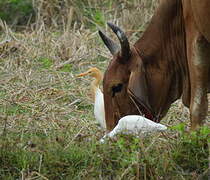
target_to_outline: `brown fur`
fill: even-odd
[[[210,74],[210,46],[209,42],[210,38],[210,24],[208,20],[210,16],[209,10],[210,6],[209,0],[202,0],[201,5],[199,0],[167,0],[162,0],[152,19],[150,24],[142,36],[134,45],[130,50],[130,54],[129,59],[125,60],[120,53],[115,54],[104,76],[103,87],[104,91],[105,111],[106,121],[108,130],[112,130],[116,125],[119,119],[124,116],[130,114],[139,114],[142,110],[146,116],[154,121],[159,122],[167,112],[170,106],[174,101],[182,96],[183,102],[186,106],[190,108],[192,129],[199,127],[202,123],[207,111],[207,94],[209,83],[208,75]],[[113,88],[120,84],[124,85],[122,90],[113,95]],[[201,17],[205,15],[205,18]]]

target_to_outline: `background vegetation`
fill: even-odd
[[[198,132],[188,133],[189,117],[189,111],[181,105],[180,101],[175,102],[162,122],[171,128],[168,132],[139,139],[131,136],[121,136],[104,144],[100,144],[98,140],[105,134],[96,124],[93,115],[93,105],[89,93],[90,78],[76,79],[75,75],[95,66],[105,71],[111,56],[98,36],[97,29],[103,29],[111,38],[116,38],[109,30],[106,25],[107,21],[114,22],[123,28],[132,43],[141,36],[142,32],[146,27],[157,5],[156,0],[120,0],[116,1],[112,0],[103,1],[99,0],[5,0],[0,2],[0,88],[0,179],[105,179],[190,179],[208,179],[209,167],[208,161],[209,155],[209,150],[208,146],[210,130],[209,128],[210,112],[208,114],[205,126]]]

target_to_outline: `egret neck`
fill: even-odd
[[[91,92],[92,92],[94,96],[94,101],[95,99],[95,95],[99,87],[99,85],[101,81],[103,76],[101,72],[99,71],[95,71],[94,75],[93,73],[92,76],[92,77],[96,78],[91,82]]]

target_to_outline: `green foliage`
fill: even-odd
[[[44,57],[42,57],[37,60],[40,62],[41,62],[41,67],[44,69],[49,69],[52,65],[53,63],[51,59]]]
[[[86,17],[89,21],[87,22],[90,22],[86,24],[89,26],[91,27],[89,28],[96,28],[96,25],[100,26],[104,26],[105,24],[105,19],[103,14],[100,10],[93,8],[85,8],[84,11],[84,16],[86,16]]]
[[[184,133],[185,129],[185,124],[184,123],[180,123],[176,125],[171,127],[172,130],[175,130],[181,133]]]
[[[0,99],[2,99],[6,97],[6,91],[2,89],[0,89]]]
[[[53,25],[52,21],[58,23],[56,24],[61,24],[60,19],[64,17],[63,16],[67,14],[69,9],[69,3],[66,2],[52,1],[45,1],[45,0],[42,2],[44,5],[40,7],[44,9],[39,9],[38,7],[39,3],[35,3],[35,7],[33,7],[33,1],[31,0],[2,0],[4,1],[0,1],[0,18],[5,21],[9,24],[16,25],[26,25],[29,20],[34,23],[35,18],[38,14],[42,16],[44,21],[48,25]],[[86,21],[86,25],[90,27],[91,28],[95,28],[97,24],[101,26],[105,24],[104,14],[100,9],[102,8],[94,7],[95,6],[100,5],[101,7],[105,6],[110,7],[112,4],[112,0],[108,1],[96,3],[95,2],[91,5],[85,1],[81,1],[74,0],[70,1],[70,3],[76,9],[77,13],[77,17],[72,20],[75,21],[79,22],[84,21]],[[84,16],[87,19],[83,19]]]
[[[87,110],[91,109],[92,110],[93,105],[89,104],[91,105],[83,104],[79,104],[78,106],[78,110],[86,110],[87,108]]]
[[[200,173],[204,171],[204,170],[208,168],[208,158],[209,152],[208,145],[210,132],[210,128],[206,126],[207,127],[203,127],[198,131],[187,133],[182,130],[181,136],[180,137],[180,141],[177,141],[176,147],[177,148],[173,150],[173,158],[176,163],[181,167],[187,171]]]
[[[60,70],[60,71],[65,72],[70,72],[72,69],[72,65],[70,64],[65,64]]]
[[[97,27],[98,26],[104,26],[106,21],[105,20],[105,14],[104,9],[112,9],[113,7],[114,1],[112,0],[103,1],[99,0],[101,1],[94,1],[90,2],[86,1],[75,1],[75,3],[76,9],[80,9],[81,15],[82,16],[86,18],[82,19],[82,21],[84,21],[88,27],[95,30]]]
[[[32,6],[32,0],[2,0],[4,1],[0,1],[0,18],[5,21],[14,25],[21,25],[26,24],[29,19],[32,16],[33,19],[35,15],[35,13]]]
[[[31,111],[26,107],[18,104],[13,104],[5,107],[0,107],[0,113],[5,113],[7,115],[17,115],[27,113]]]

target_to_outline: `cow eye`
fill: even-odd
[[[115,93],[117,93],[121,91],[123,87],[123,84],[121,83],[118,84],[113,86],[112,89],[112,97],[116,96],[115,95]]]

